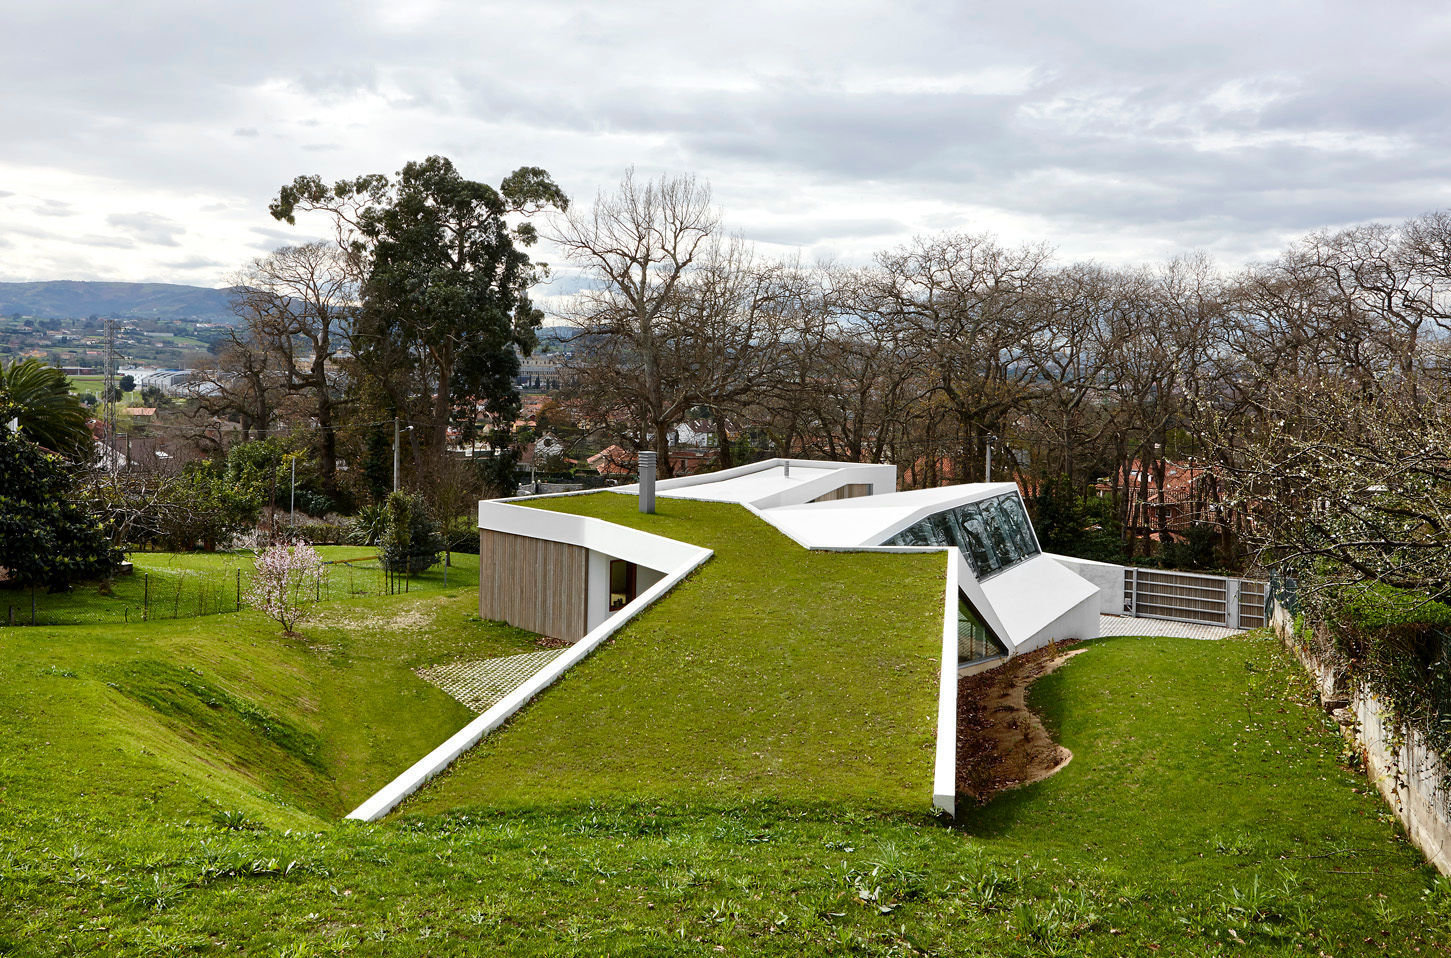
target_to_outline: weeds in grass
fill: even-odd
[[[162,911],[181,900],[184,891],[182,886],[170,881],[159,874],[152,874],[149,880],[131,888],[127,901],[132,907],[154,911]]]
[[[244,812],[237,810],[223,810],[212,813],[211,819],[213,823],[226,830],[233,831],[250,831],[258,829],[262,826]]]

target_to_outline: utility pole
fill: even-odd
[[[104,323],[104,381],[102,401],[103,429],[110,452],[108,467],[114,475],[118,467],[116,462],[117,444],[116,430],[117,404],[116,392],[118,387],[117,378],[116,343],[117,328],[115,319],[107,319]]]
[[[296,457],[295,454],[290,457],[291,467],[290,509],[289,526],[290,531],[295,528],[295,487]]]
[[[992,457],[993,443],[996,438],[993,434],[987,434],[985,446],[986,446],[986,455],[984,481],[991,482]]]
[[[401,427],[399,418],[395,416],[394,429],[393,452],[393,491],[397,492],[400,487],[400,443]],[[410,424],[407,428],[408,433],[412,431],[414,427]]]

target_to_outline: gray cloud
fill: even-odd
[[[76,211],[69,202],[53,199],[44,199],[32,209],[35,214],[48,217],[68,217],[76,215]]]
[[[217,260],[198,255],[187,257],[178,261],[172,261],[165,264],[170,269],[189,271],[203,269],[216,269],[229,265]]]
[[[0,177],[26,196],[57,195],[52,179],[22,179],[33,169],[103,184],[112,209],[166,209],[109,220],[137,275],[168,269],[161,247],[209,237],[197,254],[232,262],[298,237],[269,235],[266,202],[299,172],[335,177],[393,170],[431,152],[447,152],[470,175],[493,181],[525,162],[547,167],[571,195],[586,201],[634,162],[644,173],[689,170],[711,181],[730,224],[755,240],[856,256],[938,228],[982,229],[1053,242],[1069,256],[1160,256],[1166,250],[1202,245],[1229,261],[1255,257],[1297,232],[1323,225],[1402,217],[1451,203],[1451,104],[1436,93],[1451,81],[1451,21],[1432,10],[1399,5],[1394,16],[1348,0],[1329,0],[1312,11],[1282,0],[1185,6],[1047,1],[1025,6],[843,1],[830,9],[745,0],[671,20],[632,0],[606,5],[543,0],[524,10],[439,6],[258,1],[242,19],[222,10],[168,0],[138,8],[92,7],[79,30],[73,12],[42,4],[0,35],[0,121],[11,133]],[[55,235],[32,268],[75,261],[63,247],[96,239]],[[156,201],[156,196],[205,197],[197,222]],[[32,222],[0,223],[0,235],[19,235]],[[508,36],[480,56],[477,37]],[[115,49],[148,50],[146,57],[114,57]]]
[[[77,238],[73,241],[81,245],[101,248],[134,249],[138,246],[132,239],[118,236],[106,236],[89,234]]]
[[[177,236],[187,233],[186,228],[181,224],[164,216],[148,212],[138,212],[127,214],[112,214],[107,217],[107,224],[140,242],[153,245],[174,247],[180,245]]]

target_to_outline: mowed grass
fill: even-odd
[[[660,499],[655,515],[641,516],[634,496],[601,494],[534,501],[531,505],[595,516],[715,550],[714,556],[662,601],[652,606],[410,802],[408,811],[422,813],[476,806],[507,807],[628,798],[718,802],[748,797],[835,803],[848,808],[924,812],[931,803],[945,570],[943,556],[808,552],[737,505]]]
[[[39,625],[113,624],[232,613],[245,606],[245,590],[250,586],[255,556],[249,551],[209,553],[133,552],[127,556],[134,568],[131,574],[114,576],[109,582],[77,584],[68,591],[53,593],[38,588],[34,594],[35,620]],[[374,547],[344,546],[317,546],[317,550],[329,564],[319,595],[324,600],[385,592],[388,587]],[[12,609],[17,625],[30,624],[32,595],[28,589],[0,586],[0,627],[9,622]],[[447,574],[448,586],[477,588],[478,555],[454,553]],[[442,563],[406,581],[408,592],[444,589],[445,568]],[[406,587],[401,577],[394,587]]]
[[[210,814],[217,808],[201,784],[176,782],[177,767],[116,748],[115,731],[89,751],[68,741],[86,733],[69,723],[46,723],[64,699],[50,690],[87,681],[28,668],[5,674],[3,713],[23,734],[0,739],[0,946],[13,954],[508,955],[1231,955],[1442,954],[1451,931],[1451,885],[1436,878],[1403,839],[1364,779],[1339,765],[1340,738],[1310,700],[1308,684],[1276,642],[1258,637],[1215,644],[1173,639],[1100,640],[1036,686],[1031,699],[1076,757],[1054,778],[964,810],[956,828],[919,814],[874,812],[849,802],[764,800],[729,791],[702,802],[678,796],[485,807],[370,825],[336,824],[306,813],[259,812],[268,827]],[[20,776],[38,757],[63,757],[93,774]],[[124,795],[96,788],[101,764],[132,782]],[[292,657],[256,635],[266,656]],[[16,687],[37,695],[16,709]]]

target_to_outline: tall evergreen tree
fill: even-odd
[[[527,216],[550,207],[565,209],[568,199],[543,169],[526,167],[513,172],[498,188],[462,177],[447,158],[436,156],[406,165],[393,180],[379,173],[326,185],[317,176],[303,176],[283,188],[270,208],[274,217],[293,224],[297,211],[327,213],[359,279],[363,301],[352,348],[364,385],[415,427],[408,435],[415,465],[443,453],[451,423],[465,439],[473,437],[477,407],[484,411],[490,444],[505,450],[521,404],[513,381],[519,369],[517,351],[530,352],[542,316],[526,295],[543,270],[524,252],[538,237]],[[512,473],[512,456],[497,457],[503,472]]]

